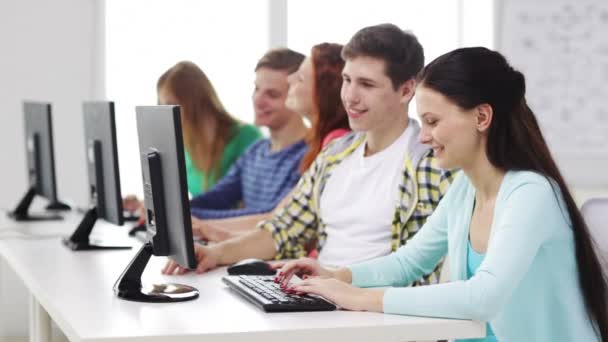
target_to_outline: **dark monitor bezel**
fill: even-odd
[[[118,158],[114,105],[113,101],[87,101],[82,104],[83,116],[85,159],[88,179],[87,188],[89,195],[89,208],[72,234],[61,241],[65,246],[74,251],[129,249],[133,246],[126,238],[121,240],[101,238],[91,241],[90,237],[98,218],[103,219],[118,226],[122,226],[124,222]]]
[[[57,192],[53,136],[52,119],[52,107],[49,102],[23,101],[23,107],[24,131],[26,159],[26,163],[28,178],[28,185],[34,188],[37,195],[44,197],[52,202],[57,201]],[[30,140],[35,132],[39,135],[38,155],[41,165],[32,165],[32,161],[29,157],[32,142]],[[32,185],[32,180],[30,174],[30,169],[36,169],[36,172],[42,177],[37,177],[36,183]]]
[[[122,227],[124,221],[118,155],[117,139],[115,119],[115,106],[113,101],[85,101],[82,106],[83,110],[85,154],[87,169],[89,201],[96,206],[98,217]],[[95,141],[99,141],[101,146],[101,165],[102,189],[97,189],[97,194],[102,194],[102,198],[96,201],[90,189],[98,187],[98,179],[95,157],[94,145]],[[96,204],[103,203],[103,207]]]
[[[14,210],[7,213],[14,221],[33,221],[62,220],[62,216],[49,212],[34,214],[29,214],[29,209],[36,195],[46,198],[49,202],[45,207],[47,211],[70,210],[70,206],[58,200],[56,180],[52,120],[51,103],[31,101],[22,101],[23,115],[26,165],[27,189],[25,193],[19,201]]]
[[[113,290],[118,297],[127,300],[143,302],[176,302],[193,300],[199,297],[199,291],[191,286],[180,284],[157,284],[150,286],[142,285],[142,275],[151,256],[168,256],[180,265],[192,269],[196,267],[189,203],[187,193],[185,159],[179,106],[137,106],[136,112],[139,142],[139,148],[142,167],[142,178],[144,185],[144,203],[146,210],[147,240],[115,283]]]
[[[144,204],[148,215],[154,208],[150,190],[150,181],[148,154],[153,151],[160,155],[163,182],[164,212],[167,222],[166,231],[160,231],[151,224],[150,216],[146,218],[147,235],[152,243],[155,255],[160,256],[167,255],[182,266],[192,269],[196,267],[188,193],[180,109],[179,106],[137,106],[136,110],[140,157],[142,162],[142,181],[144,185]],[[174,226],[181,226],[181,229],[175,229]]]

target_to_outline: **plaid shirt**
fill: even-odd
[[[352,133],[331,144],[323,150],[300,180],[290,201],[287,205],[276,210],[272,218],[259,223],[258,228],[270,231],[275,242],[277,252],[276,259],[297,258],[307,255],[307,247],[316,241],[316,248],[322,249],[327,237],[323,219],[319,214],[319,201],[325,185],[335,167],[365,141],[365,135],[358,133]],[[400,200],[393,217],[391,245],[393,252],[415,235],[437,206],[440,200],[446,193],[456,173],[440,169],[431,149],[417,141],[419,126],[415,121],[409,120],[415,131],[413,138],[409,143],[404,164],[402,181],[399,185]],[[419,280],[417,284],[436,283],[439,278],[440,264],[435,271]]]

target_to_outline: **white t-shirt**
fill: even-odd
[[[334,168],[326,184],[320,199],[320,213],[326,228],[327,238],[318,258],[321,264],[333,266],[345,266],[389,254],[391,250],[392,223],[399,200],[398,186],[401,181],[407,146],[413,131],[409,126],[399,138],[382,151],[368,157],[364,156],[366,143],[362,143],[355,151]]]

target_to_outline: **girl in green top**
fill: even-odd
[[[211,188],[218,180],[222,178],[231,166],[250,145],[261,137],[261,133],[255,126],[242,123],[229,114],[224,107],[211,83],[205,74],[195,63],[183,61],[168,69],[157,81],[158,103],[162,105],[177,105],[181,106],[183,135],[184,141],[188,189],[193,197]]]

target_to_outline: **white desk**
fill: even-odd
[[[152,257],[144,275],[144,281],[179,282],[198,287],[201,298],[191,302],[162,304],[129,302],[116,297],[112,290],[113,284],[137,250],[72,252],[63,246],[59,238],[38,240],[26,240],[8,239],[0,240],[0,254],[21,278],[31,294],[30,341],[50,341],[50,319],[52,319],[71,341],[167,341],[285,341],[342,340],[355,341],[406,341],[480,337],[485,335],[484,323],[460,320],[438,319],[346,311],[306,313],[265,313],[228,289],[220,280],[225,273],[224,268],[202,275],[162,276],[159,271],[166,259]],[[64,222],[64,230],[67,235],[74,227]],[[36,228],[27,223],[28,229],[40,229],[44,223],[38,223]],[[53,224],[53,231],[60,227]]]

